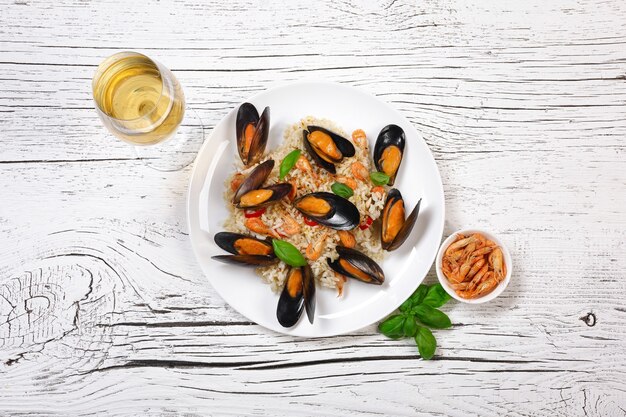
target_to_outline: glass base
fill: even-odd
[[[158,144],[145,146],[134,146],[136,156],[147,166],[155,170],[167,172],[181,170],[193,162],[200,148],[204,141],[204,131],[202,122],[199,116],[193,109],[187,108],[182,122],[172,137]]]

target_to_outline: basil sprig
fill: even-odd
[[[273,239],[272,243],[275,255],[281,260],[285,263],[293,267],[305,266],[307,263],[305,259],[298,249],[293,245],[286,241],[278,239]]]
[[[339,182],[336,182],[332,184],[331,189],[335,194],[346,199],[354,195],[353,189],[348,186],[344,184]]]
[[[378,186],[379,186],[385,185],[389,183],[390,177],[386,174],[382,172],[376,171],[370,173],[370,178],[373,183]]]
[[[400,339],[406,337],[413,337],[422,358],[426,360],[433,358],[436,348],[436,340],[429,328],[442,329],[448,328],[452,325],[448,316],[437,308],[443,306],[451,297],[446,293],[441,284],[428,285],[422,284],[417,289],[399,308],[399,314],[393,314],[379,324],[378,329],[382,334],[392,339]]]
[[[297,149],[288,154],[282,161],[279,170],[279,177],[282,181],[284,178],[295,165],[301,154],[301,150]]]

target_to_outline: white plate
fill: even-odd
[[[288,84],[269,89],[249,99],[259,110],[271,106],[269,150],[275,149],[281,141],[286,127],[308,115],[332,120],[347,132],[360,128],[366,132],[372,149],[379,131],[387,124],[394,123],[404,128],[407,140],[404,157],[395,185],[402,193],[407,210],[412,210],[419,198],[423,198],[419,218],[410,236],[401,248],[388,254],[382,265],[387,280],[380,287],[353,280],[347,281],[343,298],[338,298],[335,290],[318,288],[315,322],[311,325],[305,316],[292,328],[283,328],[276,320],[277,295],[255,275],[253,269],[224,264],[211,259],[212,255],[225,253],[213,242],[213,235],[222,230],[222,225],[228,214],[223,197],[225,179],[233,172],[233,163],[238,157],[236,149],[235,132],[236,109],[232,110],[214,129],[198,154],[190,183],[188,199],[188,216],[190,235],[194,252],[203,271],[214,288],[232,307],[252,321],[281,333],[307,337],[331,336],[354,331],[380,320],[397,308],[421,283],[432,264],[441,240],[444,221],[444,199],[442,183],[436,164],[424,140],[411,124],[395,110],[372,96],[352,87],[336,83],[307,81]]]

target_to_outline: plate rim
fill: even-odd
[[[322,334],[304,335],[300,334],[296,331],[283,331],[272,328],[259,323],[228,302],[219,289],[212,284],[199,260],[200,256],[194,243],[192,235],[199,232],[193,232],[190,212],[193,198],[192,189],[197,175],[199,175],[198,158],[210,144],[216,127],[226,118],[237,109],[234,107],[224,115],[220,119],[211,129],[210,133],[205,135],[205,139],[194,159],[187,190],[186,207],[186,220],[191,245],[195,260],[206,280],[227,305],[241,315],[261,327],[275,333],[300,338],[321,338],[338,336],[356,332],[375,323],[390,314],[400,306],[404,300],[389,303],[389,308],[382,310],[379,318],[367,324],[358,325],[358,327],[346,330],[340,330]],[[319,79],[303,79],[305,80],[287,81],[274,83],[253,95],[239,102],[239,106],[242,102],[254,102],[260,96],[274,90],[309,84],[322,84],[330,87],[356,91],[360,94],[366,95],[384,105],[399,118],[405,120],[415,131],[427,150],[430,158],[435,166],[437,184],[441,195],[441,207],[442,215],[438,227],[439,241],[430,260],[430,266],[421,279],[415,281],[415,285],[411,293],[424,281],[436,258],[443,234],[446,210],[445,203],[445,193],[439,168],[430,148],[420,132],[409,119],[388,103],[369,92],[349,84]]]

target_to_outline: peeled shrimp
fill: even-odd
[[[356,189],[358,185],[356,181],[352,178],[351,178],[344,176],[338,176],[337,179],[337,181],[346,185],[352,189],[353,190],[355,190]]]
[[[360,180],[365,182],[367,179],[369,175],[369,173],[366,167],[360,162],[357,161],[351,164],[351,171],[354,176],[355,177]]]
[[[318,260],[324,250],[328,233],[324,233],[316,242],[313,242],[308,245],[305,251],[305,254],[308,259],[312,261]]]
[[[299,223],[292,217],[288,215],[286,215],[283,220],[283,224],[279,227],[279,231],[283,234],[287,236],[293,236],[301,231],[301,227]]]
[[[247,218],[244,223],[245,227],[246,227],[253,232],[260,234],[265,235],[271,236],[275,238],[280,238],[280,235],[274,230],[268,227],[261,219],[257,217]]]
[[[236,173],[233,177],[231,181],[230,186],[231,190],[234,192],[238,190],[242,182],[244,181],[245,177],[242,173]]]
[[[361,129],[358,129],[352,132],[352,139],[357,145],[363,149],[367,149],[367,140],[365,132]]]
[[[300,155],[297,161],[296,162],[296,168],[303,172],[310,174],[313,178],[317,178],[317,174],[313,171],[313,167],[309,161],[304,155]]]
[[[354,248],[356,245],[356,240],[353,234],[349,231],[345,231],[340,230],[338,233],[340,240],[342,245],[349,248]]]

